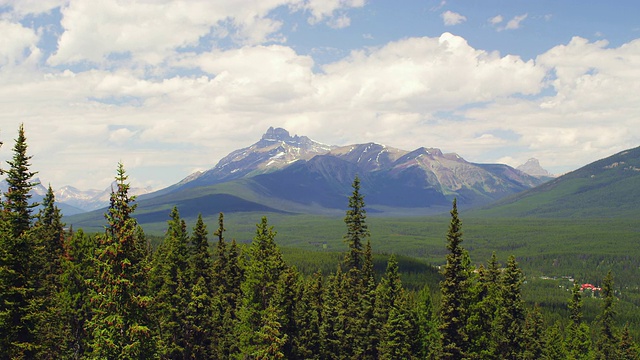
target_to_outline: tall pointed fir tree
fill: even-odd
[[[62,346],[63,352],[60,358],[77,359],[84,355],[89,353],[89,342],[91,337],[87,330],[87,322],[92,316],[91,304],[90,281],[86,281],[95,277],[94,260],[94,255],[97,243],[94,236],[89,236],[80,229],[72,234],[66,243],[64,257],[62,262],[61,291],[59,298],[59,305],[62,310],[61,321],[64,325],[63,331],[65,335]]]
[[[286,267],[275,241],[276,232],[268,225],[267,218],[263,216],[261,223],[257,224],[256,234],[251,245],[245,273],[246,277],[242,285],[242,303],[239,310],[239,324],[235,330],[240,343],[240,352],[246,356],[251,356],[256,353],[262,340],[257,335],[263,325],[272,321],[266,318],[272,316],[267,310],[272,303],[276,292],[279,280]]]
[[[524,338],[524,326],[526,315],[524,304],[521,293],[521,287],[523,282],[522,273],[518,265],[514,256],[510,256],[501,277],[501,293],[496,321],[496,328],[498,336],[496,337],[497,353],[500,359],[517,359],[522,358]]]
[[[494,340],[496,333],[493,328],[496,313],[499,306],[500,294],[500,284],[499,284],[501,269],[494,251],[486,267],[480,265],[477,272],[477,278],[472,287],[471,294],[472,300],[469,307],[469,317],[467,325],[467,332],[470,337],[470,342],[469,355],[486,359],[495,358],[495,352],[496,350]],[[501,336],[498,332],[497,336]]]
[[[213,358],[212,347],[212,333],[214,325],[213,304],[213,291],[212,278],[213,272],[211,255],[208,244],[206,227],[199,213],[190,241],[189,274],[190,293],[185,318],[185,342],[190,349],[189,356],[198,359]]]
[[[568,303],[568,307],[570,314],[570,322],[566,331],[567,332],[565,347],[569,358],[576,360],[588,359],[592,358],[590,329],[586,323],[582,322],[582,296],[578,282],[574,280],[574,286],[572,290],[572,295]]]
[[[62,332],[64,325],[62,321],[60,292],[61,288],[62,263],[64,250],[65,236],[64,226],[59,208],[55,205],[55,197],[51,186],[49,186],[31,231],[37,251],[34,257],[34,267],[37,274],[40,301],[39,322],[37,334],[38,342],[42,347],[42,352],[37,356],[42,359],[60,358],[66,334]]]
[[[35,204],[30,203],[31,195],[30,190],[37,184],[31,181],[35,173],[30,171],[30,162],[31,156],[27,155],[27,144],[23,125],[20,125],[18,135],[15,141],[12,160],[7,161],[9,168],[3,171],[8,187],[1,202],[2,208],[0,215],[0,353],[7,358],[33,358],[38,350],[35,335],[40,308],[38,295],[39,278],[38,264],[33,235],[29,233],[33,219],[32,210]]]
[[[596,358],[601,359],[606,359],[615,358],[618,354],[619,337],[615,325],[615,315],[616,317],[615,302],[616,299],[614,295],[613,284],[613,276],[610,270],[605,277],[602,284],[602,291],[601,295],[603,299],[602,304],[602,311],[598,318],[598,322],[600,326],[599,335],[596,344]]]
[[[364,239],[370,236],[370,232],[366,223],[366,212],[365,208],[364,197],[360,192],[360,180],[357,175],[352,183],[353,191],[349,199],[348,209],[344,220],[347,227],[347,233],[344,238],[350,248],[345,257],[346,272],[352,269],[361,270],[363,262],[363,253]]]
[[[162,246],[158,250],[153,262],[154,276],[152,288],[155,296],[154,302],[155,322],[158,333],[157,338],[158,349],[160,356],[173,359],[189,358],[191,354],[185,338],[186,327],[185,318],[190,287],[188,275],[189,268],[188,237],[185,221],[180,217],[178,209],[174,207],[170,214],[170,218],[167,223],[168,227]]]
[[[465,353],[469,347],[469,338],[465,328],[468,317],[468,303],[470,286],[469,281],[471,271],[468,262],[468,254],[461,244],[463,240],[462,235],[461,222],[458,216],[457,202],[454,198],[451,214],[451,219],[447,236],[447,248],[449,252],[446,257],[446,263],[442,270],[443,280],[440,284],[442,296],[440,314],[440,330],[442,338],[442,359],[461,359],[465,357]]]
[[[117,170],[116,188],[112,190],[109,209],[105,215],[107,222],[105,233],[99,237],[98,244],[95,254],[95,277],[91,280],[92,292],[91,304],[93,316],[88,325],[92,335],[91,343],[92,357],[113,359],[144,358],[151,358],[154,353],[154,343],[151,338],[150,323],[148,308],[151,298],[147,292],[148,284],[148,246],[132,215],[135,209],[134,198],[129,196],[129,186],[123,164],[119,162]]]

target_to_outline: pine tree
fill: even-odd
[[[615,319],[616,313],[615,306],[615,299],[613,291],[613,277],[611,271],[609,271],[603,280],[602,291],[603,302],[602,303],[602,311],[598,318],[598,322],[600,326],[600,333],[596,345],[597,350],[596,357],[602,359],[614,358],[618,353],[619,336],[616,331],[614,318]]]
[[[640,352],[637,346],[634,342],[629,331],[628,324],[625,324],[620,338],[619,349],[619,353],[620,359],[627,360],[636,360],[640,358]]]
[[[322,307],[323,285],[323,276],[317,271],[311,278],[304,282],[304,286],[300,289],[301,293],[295,307],[295,321],[298,327],[297,336],[292,339],[294,352],[292,358],[301,359],[320,359],[320,330]]]
[[[3,217],[11,230],[14,237],[18,238],[24,233],[31,228],[33,208],[38,205],[35,203],[30,203],[31,196],[30,191],[37,183],[31,181],[36,172],[31,172],[30,169],[32,156],[27,156],[27,151],[28,147],[22,123],[19,128],[18,136],[13,149],[14,154],[12,160],[6,161],[10,168],[3,172],[6,174],[7,190],[4,194],[3,211]]]
[[[353,192],[349,199],[348,209],[344,220],[347,226],[347,233],[344,238],[349,247],[349,251],[345,257],[346,270],[354,269],[361,270],[363,262],[363,245],[364,239],[371,236],[366,223],[366,212],[365,208],[364,197],[360,192],[360,181],[357,175],[352,184]]]
[[[337,271],[328,278],[322,301],[322,322],[320,326],[320,359],[341,359],[347,357],[344,353],[342,345],[346,329],[345,325],[346,321],[343,287],[346,278],[342,271],[339,265]]]
[[[181,219],[177,208],[175,206],[171,212],[167,231],[162,245],[159,249],[153,265],[154,270],[153,289],[155,296],[154,304],[158,334],[157,340],[160,356],[175,359],[190,357],[190,352],[185,339],[187,325],[185,319],[191,284],[188,276],[189,270],[189,261],[188,238],[185,221]]]
[[[91,346],[93,356],[99,358],[150,358],[154,351],[154,344],[151,338],[150,323],[148,308],[151,298],[147,293],[148,281],[147,274],[149,270],[148,257],[148,246],[132,215],[135,209],[134,198],[129,196],[129,186],[123,164],[119,162],[116,179],[116,188],[111,193],[109,210],[105,215],[108,223],[104,234],[100,236],[95,254],[95,268],[97,272],[91,282],[92,292],[91,300],[93,316],[88,325],[92,335]]]
[[[185,325],[185,345],[190,351],[185,354],[197,359],[213,358],[212,340],[215,327],[214,321],[213,288],[212,280],[213,270],[213,265],[207,239],[207,230],[201,215],[199,213],[190,241],[190,255],[188,259],[189,276],[187,282],[190,286],[184,321]]]
[[[457,203],[454,199],[451,214],[451,220],[447,237],[447,248],[449,252],[446,257],[447,261],[442,272],[444,279],[440,284],[442,295],[440,317],[441,321],[439,329],[442,335],[442,359],[460,359],[465,357],[465,353],[469,346],[469,339],[465,329],[468,317],[467,309],[470,286],[469,282],[470,272],[466,250],[461,246],[462,240],[461,220],[458,218]]]
[[[438,347],[440,343],[437,321],[430,289],[426,284],[417,294],[413,309],[417,330],[413,352],[418,359],[433,359],[438,351]]]
[[[407,318],[408,314],[406,310],[404,297],[396,298],[390,309],[387,320],[384,325],[380,334],[379,359],[386,359],[390,360],[397,359],[407,359],[411,358],[411,343],[410,334],[411,324]]]
[[[572,295],[568,303],[568,307],[570,312],[570,322],[567,330],[567,334],[565,346],[569,359],[590,359],[592,355],[591,352],[591,345],[590,330],[588,326],[582,322],[582,298],[580,290],[580,287],[577,282],[574,282],[574,286],[572,290]]]
[[[62,262],[61,291],[58,298],[61,311],[61,322],[65,325],[62,331],[65,335],[62,346],[63,350],[62,358],[77,359],[89,352],[89,345],[90,335],[87,331],[87,320],[91,318],[91,300],[89,284],[95,275],[95,271],[93,261],[96,244],[95,238],[88,236],[80,229],[70,236],[65,245],[64,257]]]
[[[43,351],[39,354],[37,358],[46,359],[60,358],[64,341],[67,335],[62,332],[63,327],[59,295],[61,288],[62,262],[64,248],[65,236],[64,225],[61,220],[62,216],[59,209],[55,204],[55,196],[50,185],[43,200],[42,207],[36,216],[36,220],[30,232],[33,239],[35,252],[32,261],[33,273],[36,278],[36,287],[38,308],[37,340]]]
[[[240,343],[240,350],[242,354],[253,354],[257,351],[258,339],[256,335],[266,320],[267,312],[276,292],[279,280],[286,267],[275,241],[276,232],[268,225],[267,218],[263,217],[261,223],[257,224],[256,235],[249,250],[249,257],[246,269],[246,277],[242,285],[242,303],[239,314],[239,325],[236,330]]]
[[[557,321],[553,326],[549,327],[545,332],[545,345],[543,350],[541,359],[548,360],[565,360],[567,357],[567,355],[563,345],[563,341],[561,329],[560,325]]]
[[[29,170],[31,156],[27,156],[27,145],[23,125],[20,125],[17,139],[15,141],[12,160],[6,161],[10,169],[2,171],[6,176],[8,187],[1,202],[0,225],[0,349],[6,358],[34,358],[38,348],[36,330],[42,307],[40,272],[39,265],[43,264],[39,259],[34,236],[29,231],[32,224],[32,208],[37,205],[30,203],[30,191],[36,184],[30,180],[36,173]]]
[[[500,306],[498,310],[496,321],[497,339],[497,348],[498,354],[501,359],[517,359],[522,356],[524,335],[524,325],[526,314],[521,293],[521,288],[523,280],[521,271],[518,266],[514,256],[510,256],[508,260],[504,271],[501,278],[501,287]]]
[[[470,344],[469,355],[473,355],[485,359],[495,358],[495,333],[493,327],[497,310],[499,305],[500,295],[499,283],[501,271],[494,251],[486,267],[480,265],[478,269],[477,281],[474,282],[471,295],[472,299],[469,309],[469,317],[467,325],[467,331],[470,337]],[[497,336],[501,336],[498,332]]]
[[[536,360],[541,358],[544,345],[543,341],[544,335],[544,325],[542,315],[539,306],[536,304],[532,310],[528,312],[525,322],[524,327],[523,353],[522,358],[528,360]]]

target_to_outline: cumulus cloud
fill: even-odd
[[[24,28],[21,24],[0,20],[0,32],[2,35],[0,38],[0,66],[7,65],[14,65],[22,62],[27,56],[25,52],[33,53],[36,49],[36,44],[38,40],[38,36],[32,29]]]
[[[441,16],[446,26],[451,26],[459,24],[466,21],[467,19],[466,17],[458,13],[457,13],[447,10],[441,14]]]
[[[331,27],[342,28],[350,25],[350,18],[340,10],[364,6],[364,0],[321,0],[245,0],[241,6],[235,1],[192,0],[187,3],[167,0],[122,2],[112,1],[73,0],[61,8],[63,33],[59,38],[57,52],[48,60],[51,65],[88,62],[98,64],[119,59],[153,65],[161,64],[181,49],[204,45],[213,46],[219,38],[229,38],[241,45],[253,45],[271,41],[284,42],[285,38],[279,32],[283,23],[269,16],[273,10],[283,7],[289,7],[295,11],[307,11],[310,15],[309,22],[316,23],[326,20]]]

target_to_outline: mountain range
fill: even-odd
[[[439,149],[422,147],[410,151],[390,147],[372,142],[345,146],[326,145],[298,135],[291,136],[287,130],[280,128],[269,128],[259,141],[250,146],[232,152],[207,171],[192,174],[175,184],[164,189],[139,196],[136,213],[140,223],[165,221],[171,207],[178,206],[182,216],[192,217],[202,213],[261,211],[288,213],[343,214],[354,178],[358,175],[369,212],[390,215],[410,215],[439,213],[448,210],[454,197],[461,208],[471,208],[486,205],[544,183],[549,177],[531,175],[503,164],[480,164],[467,161],[455,153],[444,153]],[[91,219],[92,215],[86,214],[81,219]]]

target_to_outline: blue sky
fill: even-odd
[[[195,171],[211,168],[223,155],[256,142],[270,125],[329,144],[343,145],[373,141],[410,151],[423,145],[457,153],[468,161],[516,166],[535,156],[551,173],[564,173],[640,143],[640,5],[634,1],[409,1],[323,0],[196,0],[182,1],[0,0],[0,142],[0,160],[8,160],[19,123],[24,123],[34,170],[56,189],[68,184],[83,189],[106,188],[113,178],[118,160],[124,163],[133,186],[160,188],[173,184]]]

